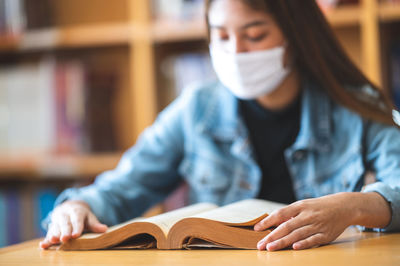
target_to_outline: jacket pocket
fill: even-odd
[[[219,203],[226,194],[231,182],[232,172],[227,166],[221,165],[221,163],[213,161],[209,159],[198,156],[191,156],[193,157],[184,159],[179,167],[179,172],[189,185],[195,201],[209,201]]]
[[[321,189],[317,194],[320,196],[333,193],[348,191],[354,191],[359,190],[358,186],[362,181],[365,170],[364,167],[361,153],[357,152],[352,152],[341,158],[341,160],[334,163],[329,168],[322,167],[320,168],[330,169],[327,171],[323,171],[324,173],[320,174],[317,178],[319,184]]]

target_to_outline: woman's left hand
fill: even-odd
[[[348,226],[352,225],[356,218],[357,212],[353,207],[351,201],[351,193],[339,193],[318,198],[309,199],[298,201],[288,206],[278,210],[272,213],[254,226],[254,230],[261,231],[271,227],[278,227],[268,234],[264,239],[260,240],[257,246],[260,251],[266,249],[269,251],[279,250],[290,246],[296,250],[309,248],[329,243],[337,238]]]

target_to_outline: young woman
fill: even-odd
[[[49,217],[50,223],[46,239],[39,244],[43,248],[78,237],[84,229],[102,233],[110,225],[125,221],[141,214],[149,207],[161,201],[184,179],[189,185],[191,202],[209,201],[222,204],[253,197],[291,204],[260,221],[253,229],[262,230],[272,226],[278,227],[258,243],[258,249],[276,250],[288,247],[303,249],[328,243],[335,239],[350,225],[357,225],[389,231],[400,230],[400,132],[392,118],[393,105],[350,61],[338,44],[328,24],[313,0],[208,0],[207,11],[211,58],[220,82],[188,90],[166,109],[152,126],[144,132],[136,145],[126,152],[115,170],[104,173],[97,178],[94,184],[83,188],[66,190],[58,198],[55,209]],[[375,171],[376,183],[364,185],[366,171]]]

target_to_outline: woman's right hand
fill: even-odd
[[[102,233],[106,231],[108,227],[104,224],[101,224],[96,217],[91,211],[89,205],[83,201],[66,201],[55,208],[51,216],[51,222],[49,225],[46,237],[39,245],[41,248],[46,249],[53,245],[68,241],[69,239],[78,237],[82,234],[83,230],[91,231],[97,233]]]

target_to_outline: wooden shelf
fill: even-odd
[[[127,45],[136,40],[145,39],[155,43],[162,42],[169,42],[193,40],[206,38],[206,25],[200,21],[187,21],[183,22],[179,21],[172,22],[156,21],[150,26],[143,26],[126,23],[95,25],[74,26],[61,28],[52,28],[28,31],[23,34],[18,38],[0,38],[0,51],[6,52],[11,51],[39,51],[63,48],[75,48],[104,46],[123,45]]]
[[[328,11],[327,10],[325,14],[328,20],[333,27],[354,26],[356,26],[360,24],[361,18],[361,10],[359,6],[357,5],[350,5],[352,6],[339,7]]]
[[[18,38],[14,36],[0,36],[0,51],[4,51],[11,50],[16,48],[19,42],[19,38]]]
[[[23,178],[33,179],[60,178],[66,178],[70,179],[87,177],[88,178],[92,178],[102,172],[115,168],[122,154],[123,153],[103,153],[105,154],[85,155],[44,155],[40,156],[36,155],[0,155],[0,180],[15,176]]]
[[[100,46],[117,45],[129,43],[131,28],[129,24],[125,23],[117,23],[119,24],[89,25],[59,28],[52,28],[28,31],[21,35],[19,39],[14,39],[11,45],[0,45],[0,50],[5,52],[10,51],[26,51],[45,50],[59,48],[68,48]]]
[[[379,13],[378,11],[380,21],[383,22],[387,22],[400,21],[400,4],[390,3],[381,3],[379,7]]]

